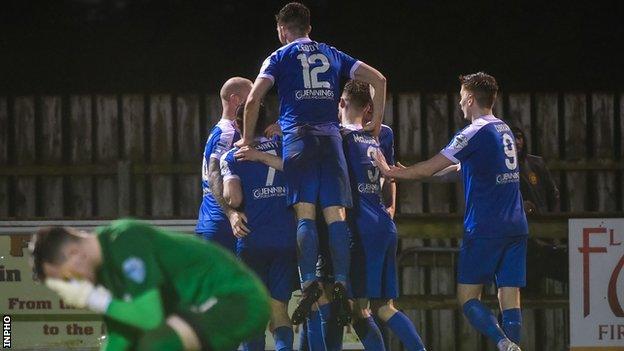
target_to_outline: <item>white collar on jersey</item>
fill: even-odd
[[[360,124],[342,124],[342,126],[346,129],[353,131],[358,131],[363,129],[362,125]]]
[[[303,43],[307,42],[311,42],[312,41],[309,37],[305,36],[307,37],[303,37],[296,39],[289,43],[288,44],[298,43],[303,42]]]
[[[497,119],[494,115],[488,114],[490,115],[483,115],[477,118],[473,121],[473,123],[478,120],[481,119],[485,120],[486,121],[491,121]]]

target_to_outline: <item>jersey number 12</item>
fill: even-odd
[[[319,53],[311,55],[308,58],[303,52],[296,57],[301,61],[304,86],[306,89],[327,88],[327,89],[331,88],[330,82],[324,81],[318,81],[318,74],[323,73],[329,70],[330,66],[329,62],[326,56]],[[315,68],[310,69],[310,64],[314,64],[318,61],[321,61],[321,66],[313,67]]]

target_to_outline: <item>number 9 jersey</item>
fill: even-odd
[[[337,107],[340,96],[340,88],[341,78],[353,78],[354,72],[361,62],[354,59],[348,55],[326,44],[313,41],[307,37],[298,39],[280,48],[271,54],[263,63],[258,78],[267,78],[277,85],[278,93],[280,100],[280,124],[286,138],[293,128],[305,124],[315,125],[324,124],[330,124],[329,134],[338,135],[338,124]]]
[[[465,237],[503,237],[523,235],[528,235],[528,227],[519,186],[520,177],[514,137],[508,125],[492,115],[486,115],[478,118],[454,136],[450,143],[440,153],[455,163],[461,163],[465,192],[465,199],[466,207],[464,219]]]

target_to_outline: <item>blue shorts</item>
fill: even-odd
[[[387,225],[372,226],[365,228],[358,228],[354,225],[350,226],[352,234],[351,266],[350,275],[352,293],[354,298],[386,299],[394,299],[398,297],[397,259],[396,261],[398,238],[396,227],[392,221]]]
[[[252,269],[260,278],[267,288],[272,298],[276,300],[285,302],[289,300],[293,291],[299,289],[298,280],[298,270],[296,252],[296,248],[287,246],[275,247],[267,247],[257,248],[249,246],[243,247],[239,246],[237,253],[240,259]]]
[[[458,283],[467,284],[489,284],[494,281],[497,287],[524,287],[526,284],[526,271],[527,235],[518,236],[497,238],[464,238],[461,245],[458,264]]]
[[[351,191],[347,165],[343,149],[342,138],[338,132],[334,135],[314,135],[314,127],[305,125],[295,129],[291,134],[284,138],[283,149],[284,171],[288,193],[288,206],[301,202],[320,204],[321,208],[332,206],[352,207]]]
[[[207,240],[218,244],[232,252],[235,252],[236,246],[236,242],[237,238],[233,234],[231,226],[228,220],[221,220],[217,221],[206,221],[202,232],[196,233]]]

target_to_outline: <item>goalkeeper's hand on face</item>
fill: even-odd
[[[54,278],[49,278],[44,281],[46,286],[57,293],[62,298],[64,302],[71,306],[78,308],[85,308],[98,313],[105,313],[112,299],[112,293],[102,286],[95,286],[90,282],[86,280],[74,280],[67,281]]]

